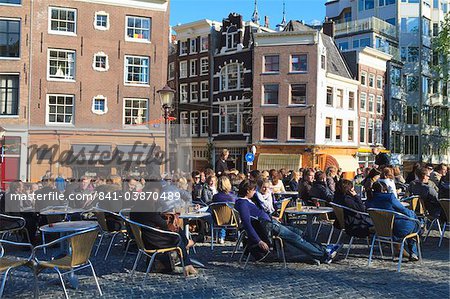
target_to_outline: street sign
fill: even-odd
[[[246,162],[251,163],[254,161],[255,157],[255,155],[253,153],[249,152],[245,155]]]

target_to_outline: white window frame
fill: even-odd
[[[0,76],[12,76],[17,77],[17,88],[13,88],[8,86],[8,91],[10,91],[14,89],[17,91],[15,104],[17,107],[17,114],[0,114],[0,119],[11,118],[18,118],[20,113],[20,85],[21,77],[19,73],[0,73]],[[9,96],[13,96],[16,95],[12,92],[7,92],[6,95],[6,100],[9,100]],[[13,106],[13,102],[11,98],[10,103],[11,101],[11,106]],[[5,86],[1,89],[5,89],[6,87]]]
[[[150,57],[146,56],[144,56],[124,55],[124,85],[131,86],[146,86],[146,87],[150,86]],[[127,80],[128,70],[128,58],[137,58],[143,60],[147,59],[148,63],[147,68],[148,68],[147,73],[147,82],[136,82],[132,81],[128,82]],[[144,68],[141,64],[139,67]],[[132,65],[135,67],[138,65]]]
[[[107,99],[105,96],[101,95],[96,95],[92,100],[92,104],[91,111],[95,114],[99,115],[103,115],[107,113],[108,112]],[[104,110],[97,110],[95,104],[96,100],[103,100],[104,102]]]
[[[280,55],[278,54],[268,54],[263,56],[263,73],[270,74],[278,74],[280,71]],[[277,57],[278,59],[278,70],[268,70],[266,69],[266,65],[267,57]]]
[[[198,60],[197,59],[193,59],[189,61],[189,75],[190,77],[194,77],[198,75],[197,72],[197,62]]]
[[[198,102],[199,100],[199,86],[197,82],[193,83],[190,83],[190,102]],[[193,87],[196,86],[196,90],[195,93]],[[194,99],[194,95],[196,95],[196,99]]]
[[[208,52],[209,48],[209,36],[202,36],[204,37],[200,37],[200,50],[201,54],[203,52]],[[207,42],[208,47],[205,49],[203,49],[204,41],[205,39]]]
[[[375,103],[375,96],[373,94],[369,94],[368,99],[367,111],[371,113],[372,113],[376,110],[374,109]]]
[[[186,59],[185,61],[181,61],[179,64],[180,71],[179,76],[180,79],[185,78],[187,78],[188,74],[188,64]]]
[[[334,132],[334,140],[339,142],[343,141],[344,126],[344,122],[343,119],[337,118],[334,122],[335,129]],[[337,126],[339,120],[341,124],[340,129],[341,127],[341,134],[339,140],[337,137]]]
[[[262,84],[262,93],[261,106],[278,106],[280,101],[280,85],[277,83],[264,83],[266,84]],[[265,94],[266,96],[266,90],[267,86],[277,86],[277,99],[276,97],[277,102],[275,103],[266,103]]]
[[[309,63],[308,54],[304,53],[300,53],[296,54],[291,54],[290,57],[290,72],[293,73],[307,73],[309,69]],[[300,58],[302,56],[306,56],[306,70],[294,70],[293,67],[293,60],[294,56],[298,56]],[[300,64],[300,60],[299,58],[299,62]]]
[[[237,103],[233,104],[229,104],[220,105],[219,107],[219,111],[218,113],[214,113],[214,116],[218,116],[219,126],[218,125],[218,130],[219,134],[242,134],[243,130],[243,126],[241,126],[243,117],[244,117],[244,113],[242,113],[246,110],[243,104],[244,103]],[[236,117],[237,121],[232,123],[236,123],[236,132],[231,132],[230,129],[230,122],[231,124],[230,117],[231,113],[228,113],[228,108],[232,106],[236,106]],[[225,125],[225,128],[222,128],[222,118]]]
[[[109,69],[109,60],[108,55],[103,52],[98,52],[94,54],[93,58],[93,62],[92,66],[95,71],[104,72],[108,71]],[[98,56],[102,56],[106,58],[105,61],[105,68],[97,67],[96,64],[97,64],[96,61],[97,57],[100,57]]]
[[[180,103],[188,103],[188,94],[189,96],[188,88],[188,84],[180,84]]]
[[[308,101],[308,84],[306,83],[299,82],[297,83],[291,83],[289,86],[289,106],[303,106],[307,105]],[[293,103],[292,98],[292,85],[305,85],[305,96],[304,103]]]
[[[243,89],[244,87],[244,81],[243,83],[244,77],[244,73],[243,66],[239,63],[232,63],[224,66],[221,71],[220,78],[220,90],[224,91],[229,90],[236,90]],[[237,81],[236,88],[229,89],[229,80],[230,74],[228,71],[229,67],[236,65],[237,65],[236,79]]]
[[[50,81],[58,81],[75,82],[76,78],[76,51],[72,50],[65,49],[61,49],[49,48],[47,51],[47,80]],[[61,52],[65,52],[68,57],[68,54],[73,54],[73,62],[71,63],[69,59],[70,58],[67,58],[67,62],[69,65],[68,69],[70,70],[70,64],[74,65],[73,66],[72,71],[73,75],[71,76],[67,75],[66,74],[64,78],[60,78],[59,76],[53,75],[50,74],[50,54],[52,51]],[[57,73],[60,68],[58,66]]]
[[[327,86],[326,91],[325,105],[328,107],[332,107],[334,106],[334,102],[335,92],[334,87],[330,86]],[[332,93],[331,96],[331,100],[332,100],[331,104],[329,104],[327,103],[328,95],[328,89],[331,89]]]
[[[367,123],[366,118],[362,117],[360,119],[359,130],[359,134],[358,132],[359,138],[359,142],[365,144],[367,141]],[[361,129],[364,129],[364,133],[361,137]],[[361,140],[362,138],[362,142]]]
[[[366,141],[373,144],[375,140],[375,123],[373,119],[371,118],[369,118],[367,127],[368,135],[369,139]],[[371,142],[370,141],[370,135],[372,135],[371,138],[372,139]],[[370,129],[371,131],[372,129],[372,134],[370,134]]]
[[[110,17],[108,13],[104,11],[97,11],[99,12],[95,12],[94,21],[94,28],[97,30],[105,31],[109,30],[110,26]],[[106,26],[100,26],[97,24],[97,20],[98,16],[106,16]]]
[[[209,72],[209,61],[208,57],[204,57],[200,59],[200,75],[207,75]]]
[[[125,18],[125,40],[131,42],[147,43],[151,43],[152,33],[152,18],[150,17],[135,16],[127,15]],[[149,21],[149,29],[148,27],[149,34],[148,39],[140,38],[129,37],[128,34],[128,22],[129,18],[135,18],[143,20],[148,19]],[[141,30],[146,29],[141,27],[142,28],[132,27],[135,29]]]
[[[175,73],[176,75],[175,68],[175,62],[170,62],[168,66],[168,80],[171,81],[169,80],[174,80],[175,78]]]
[[[208,136],[208,129],[207,131],[209,124],[209,111],[207,110],[203,110],[201,111],[200,112],[200,136],[205,137],[203,136]]]
[[[191,111],[190,114],[189,124],[190,132],[190,136],[195,137],[197,137],[199,133],[199,115],[198,111]],[[196,121],[194,124],[193,120],[197,120]]]
[[[188,44],[187,40],[183,41],[180,41],[180,56],[182,56],[187,55],[189,50],[188,48]]]
[[[200,101],[208,101],[209,99],[209,81],[204,81],[200,82]],[[204,97],[204,92],[206,92],[207,97]],[[204,89],[205,83],[206,85],[207,89]]]
[[[263,115],[261,121],[262,121],[261,132],[261,139],[265,141],[277,141],[279,138],[280,137],[278,133],[279,133],[279,127],[280,123],[279,119],[279,115]],[[273,117],[277,119],[277,128],[276,137],[275,139],[271,138],[265,138],[264,133],[264,128],[265,118],[268,117]]]
[[[288,117],[288,126],[289,130],[288,131],[288,140],[291,141],[302,141],[306,140],[307,130],[307,123],[306,116],[304,115],[292,115]],[[305,121],[304,125],[305,129],[304,135],[305,134],[304,138],[293,138],[291,137],[292,129],[292,118],[295,117],[303,117]]]
[[[354,142],[355,140],[355,121],[353,120],[348,120],[347,123],[347,138],[348,142]],[[353,129],[353,131],[351,135],[350,133],[350,127],[354,128]],[[352,122],[352,126],[350,126],[350,122]]]
[[[197,40],[196,38],[192,38],[190,39],[189,48],[189,52],[190,54],[194,54],[198,53],[197,44]]]
[[[53,126],[74,126],[75,106],[75,95],[71,94],[47,94],[46,97],[46,108],[45,121],[46,125]],[[71,104],[72,110],[71,117],[71,121],[70,123],[66,122],[50,122],[49,118],[50,110],[50,97],[54,97],[63,97],[67,98],[71,97],[72,99],[72,106]],[[53,114],[58,115],[57,111]],[[63,115],[66,116],[65,111],[64,111]],[[66,107],[66,103],[62,106]],[[57,106],[58,108],[58,104],[54,104]]]
[[[332,140],[334,135],[333,136],[334,131],[333,129],[334,125],[334,121],[333,117],[327,117],[325,118],[324,135],[324,139],[326,140],[330,140],[328,141]],[[326,133],[327,123],[327,119],[331,119],[330,130],[330,136],[331,137],[327,138]]]
[[[348,109],[351,110],[355,110],[356,102],[356,92],[354,91],[349,91],[348,94]],[[353,107],[350,107],[350,98],[351,100],[350,94],[353,94]]]
[[[382,144],[383,131],[382,128],[382,120],[380,119],[376,119],[375,126],[375,137],[374,142],[377,144]]]
[[[69,8],[65,7],[61,7],[49,6],[48,11],[48,33],[50,34],[63,35],[76,36],[77,34],[77,9]],[[52,14],[52,10],[57,10],[59,11],[66,10],[66,14],[68,12],[74,12],[74,22],[73,20],[74,27],[74,31],[69,31],[53,30],[51,29],[52,17],[51,19]],[[61,21],[69,23],[66,19]]]
[[[375,88],[375,75],[373,74],[369,74],[368,83],[368,87],[373,88]],[[371,86],[371,81],[373,82]]]
[[[367,105],[367,94],[365,93],[360,93],[360,106],[360,111],[366,112],[368,108]],[[364,101],[364,106],[365,107],[361,107],[363,106],[361,103],[363,103]]]
[[[226,34],[226,45],[227,49],[232,50],[237,49],[237,45],[239,44],[238,36],[239,32],[238,28],[235,26],[233,25],[229,27]],[[236,28],[236,31],[232,32],[230,32],[230,30],[232,27]],[[231,40],[231,44],[230,46],[230,41]],[[237,44],[236,45],[236,46],[233,45]],[[230,39],[228,38],[232,38]]]
[[[363,86],[367,86],[367,82],[368,78],[367,76],[367,72],[361,72],[360,80],[360,84]],[[364,77],[364,81],[362,80]]]
[[[148,99],[144,98],[124,98],[123,101],[123,121],[122,119],[123,126],[127,127],[140,128],[148,128],[147,121],[148,123],[149,115],[149,103]],[[127,108],[126,107],[126,102],[127,100],[136,101],[145,101],[146,103],[145,119],[143,123],[141,124],[125,124],[126,113],[125,113]],[[132,107],[131,110],[133,110],[137,108]],[[141,108],[139,108],[136,109],[140,109]]]
[[[383,110],[383,100],[382,96],[377,96],[376,100],[375,109],[376,113],[378,114],[382,114]],[[378,104],[380,104],[379,107],[380,107],[380,111],[378,111]]]
[[[188,112],[186,111],[182,111],[184,112],[180,112],[180,136],[183,137],[187,137],[189,132],[188,129],[190,129],[190,126],[188,116]]]
[[[336,108],[344,108],[344,93],[345,95],[344,89],[340,88],[337,88],[336,91],[336,97],[335,95],[336,103]]]
[[[381,89],[379,90],[383,89],[383,80],[382,76],[377,76],[376,81],[376,85],[377,89]]]

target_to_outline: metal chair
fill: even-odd
[[[32,265],[30,262],[32,258],[32,252],[28,258],[23,258],[19,259],[15,258],[9,258],[4,256],[5,252],[3,245],[4,244],[20,247],[29,247],[31,252],[33,248],[32,244],[26,243],[20,243],[4,240],[0,240],[0,272],[4,272],[0,290],[0,298],[2,297],[6,282],[8,275],[11,270],[24,266],[28,266],[32,269]]]
[[[445,232],[447,227],[450,227],[450,199],[441,199],[440,202],[442,208],[446,216],[447,220],[444,224],[442,228],[442,232],[441,233],[439,242],[438,247],[440,247],[441,246],[444,235]]]
[[[93,266],[89,259],[95,242],[98,235],[98,227],[75,233],[58,239],[49,243],[35,247],[33,250],[33,257],[36,263],[37,272],[36,275],[45,269],[53,269],[58,273],[66,298],[69,298],[62,275],[71,274],[77,271],[90,267],[94,277],[97,288],[101,296],[103,295]],[[63,242],[69,242],[69,253],[64,257],[47,261],[42,261],[37,258],[37,251],[61,242]],[[35,293],[38,294],[38,287],[36,283]],[[61,270],[68,270],[62,274]]]
[[[376,233],[373,237],[369,257],[368,264],[369,268],[371,265],[374,246],[376,241],[380,243],[387,243],[391,245],[392,256],[394,256],[394,244],[401,245],[399,257],[398,267],[397,271],[400,272],[405,242],[408,239],[415,238],[417,242],[418,252],[420,261],[422,260],[420,244],[420,236],[416,233],[412,233],[404,237],[400,243],[393,240],[394,236],[393,232],[395,216],[401,217],[405,219],[417,222],[420,226],[420,221],[406,216],[400,213],[393,211],[380,209],[370,208],[368,212],[373,221]]]
[[[1,222],[0,231],[1,239],[2,239],[7,235],[9,235],[17,233],[24,232],[27,239],[28,243],[31,243],[30,238],[28,231],[25,227],[26,225],[26,221],[23,217],[7,215],[5,214],[0,214],[0,224]],[[9,222],[11,225],[9,228],[6,224]]]
[[[94,213],[100,226],[101,230],[101,236],[95,252],[95,256],[97,256],[98,251],[105,236],[111,236],[111,240],[109,244],[107,252],[106,252],[104,260],[106,261],[108,257],[115,239],[117,235],[126,236],[127,230],[123,228],[124,224],[121,215],[96,207],[94,209]],[[116,222],[120,227],[118,230],[111,227],[110,223],[108,221]]]
[[[328,212],[320,215],[319,225],[314,239],[316,242],[323,224],[328,225],[330,225],[330,232],[327,241],[327,245],[330,244],[331,239],[334,231],[334,220],[329,218]],[[326,201],[322,199],[316,198],[312,198],[312,200],[317,202],[322,207],[329,207],[329,203]]]
[[[418,207],[415,211],[419,218],[421,218],[425,220],[425,227],[427,232],[424,239],[423,240],[425,243],[433,227],[436,226],[440,236],[442,233],[442,231],[439,219],[439,217],[434,218],[430,217],[430,214],[426,204],[423,200],[423,199],[419,197]]]
[[[211,213],[213,217],[214,225],[211,229],[212,229],[212,236],[215,236],[215,239],[218,239],[218,234],[219,230],[223,229],[228,230],[234,230],[238,233],[238,223],[237,218],[233,209],[228,203],[213,203],[209,205],[209,207],[212,213]],[[210,241],[212,242],[211,246],[213,247],[214,238]],[[213,234],[215,230],[215,235]]]
[[[157,254],[172,252],[175,252],[179,255],[185,277],[186,277],[185,268],[183,257],[183,253],[181,247],[177,246],[166,248],[147,248],[144,242],[143,235],[144,230],[147,234],[151,234],[155,239],[161,238],[163,236],[169,237],[174,239],[174,240],[178,245],[181,241],[181,238],[179,234],[174,232],[166,231],[155,228],[133,221],[126,217],[122,216],[125,221],[130,225],[135,240],[139,250],[135,261],[132,269],[131,276],[133,276],[136,269],[139,261],[142,255],[144,255],[150,258],[150,262],[147,267],[143,283],[145,284],[147,276],[150,271],[154,261]]]

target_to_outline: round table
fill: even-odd
[[[51,207],[40,211],[40,215],[48,216],[53,215],[66,215],[71,214],[82,213],[86,211],[87,210],[79,208],[63,207]]]
[[[185,229],[186,237],[189,241],[190,238],[189,225],[189,220],[202,219],[200,218],[210,217],[212,213],[206,212],[193,212],[191,213],[183,213],[179,215],[180,220],[181,219],[185,219],[186,220]],[[199,261],[192,258],[190,258],[191,262],[196,265],[200,267],[205,267],[205,265],[200,262]],[[213,228],[211,224],[211,245],[211,249],[213,249]],[[192,247],[194,251],[195,253],[195,251],[194,247]]]
[[[310,237],[311,239],[313,234],[312,231],[313,218],[318,215],[323,214],[329,213],[333,212],[333,208],[329,207],[315,207],[303,206],[301,210],[299,210],[295,207],[285,209],[285,213],[289,214],[300,215],[306,215],[307,219],[306,236]]]

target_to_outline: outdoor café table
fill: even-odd
[[[39,228],[43,235],[46,233],[59,233],[61,238],[62,236],[70,234],[97,227],[99,223],[96,221],[68,221],[64,222],[59,222],[42,226]],[[69,276],[69,282],[74,288],[78,288],[78,280],[73,271]],[[60,252],[56,254],[63,255],[68,254],[69,248],[68,243],[66,242],[61,245]],[[43,242],[45,245],[45,240],[43,236]]]
[[[188,240],[190,239],[189,224],[189,220],[195,220],[204,218],[212,216],[211,215],[211,213],[207,212],[191,212],[189,213],[184,213],[180,214],[179,218],[185,220],[185,230],[186,236]],[[192,258],[191,257],[191,262],[196,265],[202,267],[206,267],[202,263]],[[211,225],[211,230],[212,232],[213,228]]]
[[[307,219],[306,236],[310,237],[311,239],[313,234],[312,231],[313,218],[318,215],[323,214],[329,213],[333,212],[333,209],[329,207],[315,207],[303,206],[301,210],[297,210],[297,208],[296,207],[286,208],[285,213],[297,215],[306,215]]]
[[[87,210],[79,208],[74,208],[62,206],[54,206],[56,207],[51,207],[44,209],[40,211],[40,215],[48,216],[55,215],[67,215],[85,212]]]

